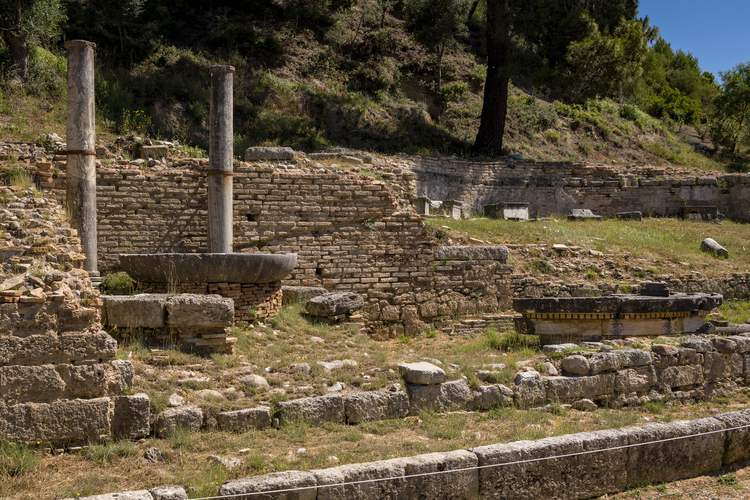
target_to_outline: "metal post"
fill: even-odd
[[[82,40],[70,40],[65,45],[68,51],[67,106],[67,165],[66,169],[67,187],[66,194],[67,206],[74,228],[78,230],[85,256],[84,269],[98,277],[97,245],[95,146],[95,122],[94,43]]]
[[[233,164],[233,75],[235,68],[229,65],[211,66],[210,129],[208,187],[208,253],[233,253],[233,201],[232,186]]]

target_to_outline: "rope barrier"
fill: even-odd
[[[331,484],[272,490],[197,498],[192,500],[207,500],[226,499],[259,495],[265,495],[308,490],[315,488],[331,488],[397,480],[407,480],[422,477],[463,472],[531,463],[543,461],[581,456],[614,451],[681,440],[750,428],[750,424],[736,427],[688,435],[646,442],[617,446],[609,448],[585,451],[547,457],[542,457],[531,459],[458,469],[422,473],[403,476],[369,479],[364,480]]]

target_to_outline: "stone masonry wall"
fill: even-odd
[[[362,294],[366,298],[365,318],[379,336],[413,335],[429,327],[427,323],[440,316],[450,316],[460,312],[491,311],[509,304],[505,277],[512,272],[505,263],[508,251],[498,257],[476,259],[472,262],[460,255],[436,256],[434,242],[425,234],[423,218],[398,210],[404,196],[397,193],[410,190],[412,174],[407,172],[400,178],[389,172],[387,182],[351,171],[292,168],[288,166],[238,162],[234,169],[234,246],[236,252],[297,252],[298,263],[284,285],[321,286],[333,291],[351,291]],[[120,253],[204,252],[206,248],[206,182],[207,160],[178,160],[165,167],[160,163],[149,166],[143,161],[116,165],[99,163],[97,167],[97,206],[100,270],[116,269]],[[48,187],[60,198],[64,196],[65,176],[64,158],[60,158],[51,169],[57,175],[42,178],[42,187]]]
[[[586,208],[598,215],[614,217],[617,212],[639,211],[660,216],[682,215],[685,206],[716,206],[722,214],[740,220],[750,220],[750,174],[721,174],[707,173],[700,175],[687,169],[643,166],[586,165],[567,163],[544,163],[525,161],[474,161],[440,157],[413,157],[411,170],[416,176],[417,196],[438,200],[459,200],[471,206],[477,212],[481,214],[485,205],[507,202],[529,202],[529,215],[533,217],[569,213],[572,208]]]

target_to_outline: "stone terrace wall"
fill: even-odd
[[[618,166],[529,162],[473,161],[439,157],[414,157],[411,169],[416,176],[417,195],[435,200],[459,200],[468,204],[481,214],[485,205],[507,202],[529,202],[529,216],[548,216],[554,214],[568,214],[572,208],[588,208],[596,214],[611,217],[620,212],[639,210],[645,214],[651,213],[661,216],[682,215],[685,205],[716,206],[724,215],[741,220],[750,220],[750,174],[719,174],[707,173],[696,176],[695,172],[684,169],[642,166]]]
[[[423,219],[407,212],[399,212],[399,205],[408,195],[413,175],[407,171],[400,179],[390,172],[387,183],[355,172],[318,169],[313,170],[242,162],[234,165],[234,220],[235,252],[297,252],[298,263],[284,285],[322,286],[330,290],[356,292],[366,297],[365,318],[380,336],[420,333],[434,317],[455,315],[459,312],[492,311],[508,304],[506,277],[511,271],[505,264],[507,252],[469,262],[469,257],[459,255],[437,256],[433,241],[425,235]],[[120,253],[205,252],[207,239],[206,160],[178,160],[166,168],[158,163],[148,168],[146,162],[118,165],[98,164],[97,169],[97,193],[99,260],[101,269],[116,269]],[[65,164],[62,158],[51,168],[59,174],[43,180],[59,198],[64,195]]]

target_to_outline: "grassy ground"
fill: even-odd
[[[750,253],[746,250],[750,236],[750,225],[731,221],[718,225],[667,218],[646,218],[642,221],[609,220],[605,223],[570,221],[561,215],[548,221],[532,222],[518,222],[480,217],[461,220],[442,218],[428,219],[427,223],[437,227],[448,227],[453,241],[472,237],[491,244],[511,245],[510,262],[516,272],[527,273],[551,280],[600,280],[633,284],[667,274],[682,276],[693,274],[696,278],[721,277],[750,271]],[[729,259],[717,258],[700,250],[700,244],[707,236],[712,238],[729,250]],[[552,244],[563,244],[574,248],[561,254],[552,250]],[[604,253],[600,256],[591,255],[591,250]]]
[[[64,498],[151,487],[161,484],[179,484],[187,488],[192,499],[215,494],[220,483],[228,479],[289,469],[307,470],[346,463],[353,463],[586,431],[702,417],[746,407],[750,397],[746,391],[729,398],[687,405],[653,402],[640,407],[618,410],[603,409],[593,413],[581,412],[554,405],[547,411],[500,407],[487,412],[438,414],[425,412],[417,417],[365,423],[353,426],[329,424],[319,427],[296,423],[270,429],[240,433],[221,432],[214,428],[195,434],[179,431],[169,438],[93,443],[79,452],[52,455],[40,448],[0,443],[0,497],[21,498]],[[338,380],[363,390],[376,389],[401,381],[393,368],[398,361],[415,361],[423,357],[440,359],[450,379],[473,375],[475,368],[485,364],[538,358],[539,353],[528,343],[508,352],[502,349],[508,345],[507,333],[488,331],[481,335],[451,337],[438,332],[413,339],[374,343],[352,326],[336,327],[310,323],[300,313],[301,305],[292,305],[271,323],[242,327],[233,332],[240,337],[234,355],[199,356],[174,350],[157,353],[167,359],[157,358],[138,339],[120,343],[118,357],[132,359],[136,369],[134,392],[149,392],[155,412],[163,410],[168,394],[178,393],[190,404],[199,404],[210,415],[219,410],[255,406],[288,398],[327,393],[326,386]],[[236,380],[245,373],[261,373],[273,385],[269,393],[242,392]],[[325,374],[315,360],[355,359],[359,366]],[[210,454],[238,458],[245,462],[238,470],[228,471],[207,461]],[[165,460],[159,464],[146,463],[141,458],[149,447],[159,447]],[[312,365],[311,375],[303,375],[289,369],[290,364],[304,361]],[[727,314],[750,315],[750,303],[736,304]],[[211,377],[208,383],[178,384],[180,377]],[[223,397],[200,397],[200,390],[211,388],[223,393]],[[502,381],[507,382],[517,370],[510,367]],[[308,341],[312,335],[325,339],[323,344]]]

